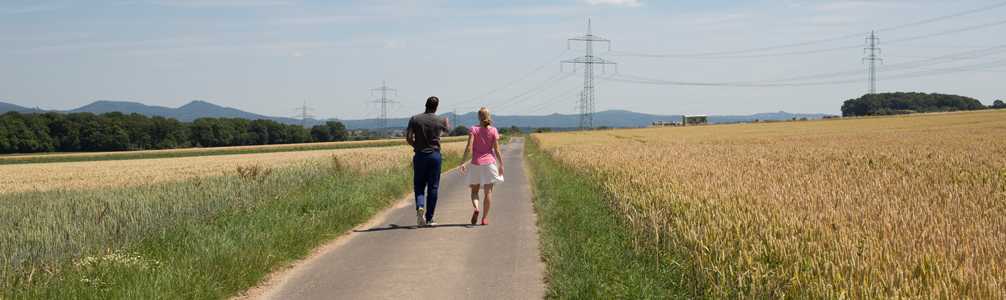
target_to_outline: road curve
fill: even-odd
[[[494,188],[493,202],[489,216],[490,226],[474,226],[470,224],[472,209],[470,202],[470,189],[464,185],[464,178],[456,168],[442,175],[436,218],[439,224],[418,229],[412,196],[377,216],[371,222],[350,232],[335,246],[299,265],[263,294],[259,299],[388,299],[397,298],[420,299],[542,299],[546,293],[543,275],[544,265],[540,259],[536,219],[530,199],[530,193],[521,155],[524,138],[512,138],[510,143],[501,146],[505,171],[505,181]]]

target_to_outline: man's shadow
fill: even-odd
[[[375,227],[364,230],[353,230],[353,232],[375,232],[391,230],[401,230],[424,229],[434,229],[438,227],[463,227],[474,228],[476,225],[466,224],[441,224],[429,226],[421,227],[416,226],[418,225],[406,226],[401,226],[397,224],[388,224],[388,227]]]

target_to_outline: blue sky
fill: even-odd
[[[865,39],[871,30],[878,30],[883,65],[878,66],[877,92],[933,92],[969,96],[988,104],[1006,97],[1006,6],[994,1],[666,1],[626,0],[486,1],[416,0],[412,1],[182,0],[147,1],[0,1],[0,102],[65,111],[99,100],[129,101],[175,108],[196,99],[269,116],[294,116],[304,100],[318,118],[362,119],[378,116],[379,106],[366,103],[381,96],[373,92],[385,79],[397,104],[390,109],[389,117],[404,117],[420,112],[427,96],[440,96],[442,111],[470,112],[484,106],[501,115],[576,114],[577,94],[583,84],[582,66],[559,63],[584,55],[584,43],[566,40],[586,34],[588,18],[594,34],[612,42],[594,44],[595,55],[618,64],[596,69],[596,110],[621,109],[654,114],[742,115],[778,111],[839,114],[842,102],[867,93]]]

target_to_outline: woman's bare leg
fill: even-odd
[[[484,199],[482,215],[482,220],[485,221],[489,211],[491,205],[492,197],[492,189],[494,184],[485,184],[484,187],[485,199]]]
[[[478,184],[472,184],[474,185],[470,185],[471,189],[471,200],[473,204],[474,209],[478,212],[478,205],[479,197],[478,192],[479,194],[480,185]]]

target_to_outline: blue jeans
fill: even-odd
[[[417,209],[420,207],[425,207],[425,218],[430,221],[433,217],[438,197],[438,189],[440,180],[442,161],[442,156],[440,152],[434,152],[430,153],[416,153],[413,159],[414,171],[414,189]]]

